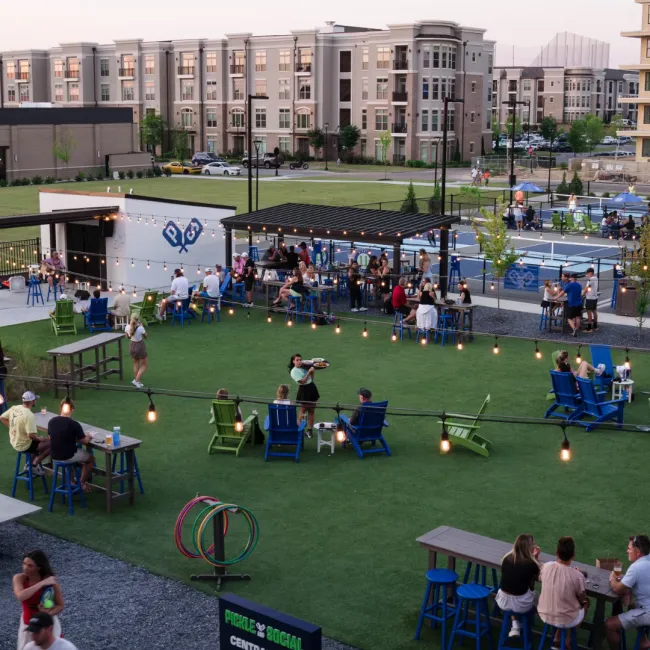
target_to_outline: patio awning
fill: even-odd
[[[337,206],[289,203],[252,212],[225,218],[220,221],[226,228],[252,232],[263,232],[268,234],[309,238],[313,237],[363,242],[376,244],[399,245],[405,239],[424,234],[430,230],[448,226],[461,221],[459,216],[434,216],[429,214],[405,213],[394,211]]]
[[[0,229],[18,227],[35,226],[62,223],[66,223],[104,218],[119,212],[119,206],[111,206],[109,207],[85,208],[66,210],[59,210],[50,212],[29,214],[0,216]]]

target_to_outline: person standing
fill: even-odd
[[[362,292],[361,287],[362,277],[359,271],[359,267],[357,262],[352,262],[348,271],[348,280],[351,311],[354,312],[364,311],[368,310],[362,305]]]
[[[255,266],[255,262],[251,259],[249,257],[247,253],[242,253],[242,258],[245,260],[243,273],[244,285],[246,296],[246,301],[244,305],[246,307],[250,307],[254,306],[253,299],[253,293],[256,273]]]
[[[577,338],[581,323],[582,309],[582,299],[583,289],[577,280],[578,277],[576,273],[570,275],[570,282],[559,292],[558,297],[566,295],[567,299],[566,312],[567,321],[572,329],[572,336]]]
[[[471,174],[472,186],[476,185],[476,181],[478,174],[478,169],[475,167],[473,167],[471,171]]]
[[[571,194],[569,197],[568,202],[568,208],[570,213],[574,213],[576,211],[578,203],[575,194]]]
[[[32,639],[24,648],[24,650],[77,650],[76,646],[67,640],[56,636],[53,619],[48,613],[39,612],[31,618],[26,629],[27,632],[31,633]]]
[[[599,285],[599,281],[594,272],[594,268],[590,268],[586,271],[587,283],[583,293],[585,300],[585,306],[587,313],[588,322],[585,332],[594,332],[598,331],[597,309],[598,305]]]
[[[125,329],[125,334],[130,342],[130,354],[134,364],[134,378],[131,382],[139,389],[144,388],[140,380],[147,368],[148,364],[147,350],[145,340],[148,336],[144,327],[138,316],[134,315]]]
[[[298,389],[296,401],[300,405],[299,422],[307,415],[307,429],[306,433],[309,438],[313,437],[313,430],[316,404],[320,397],[319,392],[313,380],[315,370],[313,366],[306,370],[303,364],[302,354],[294,354],[291,358],[289,369],[291,377],[298,385]]]
[[[28,553],[23,557],[22,572],[13,576],[12,584],[14,595],[21,605],[22,609],[18,635],[17,650],[22,650],[29,645],[29,635],[34,630],[28,629],[33,617],[44,614],[49,617],[49,626],[53,636],[58,638],[61,634],[61,626],[57,616],[64,610],[64,602],[61,589],[47,557],[41,550],[35,550]]]

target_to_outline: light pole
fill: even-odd
[[[445,95],[443,102],[444,103],[443,116],[442,161],[441,184],[441,213],[443,217],[445,213],[446,187],[446,166],[448,134],[448,103],[460,103],[464,104],[464,99],[451,98]],[[440,231],[440,239],[439,254],[440,258],[439,273],[440,294],[442,298],[446,297],[448,286],[448,268],[449,232],[446,226],[441,226]]]
[[[435,143],[435,149],[434,172],[434,192],[438,182],[438,165],[440,139],[439,137],[436,138],[431,141]]]
[[[324,125],[325,131],[325,145],[324,149],[325,163],[325,171],[328,171],[328,135],[329,123],[326,122]]]
[[[249,213],[253,211],[252,190],[252,153],[253,149],[252,130],[252,103],[253,99],[264,100],[269,100],[268,96],[253,95],[249,94],[248,96],[247,117],[247,138],[248,160],[248,209]]]
[[[259,153],[261,145],[264,141],[256,139],[254,142],[256,153],[256,204],[255,206],[256,212],[259,208]],[[249,160],[250,163],[250,157]]]
[[[512,110],[512,120],[511,143],[511,161],[509,185],[510,185],[510,204],[512,205],[514,196],[512,187],[516,184],[516,178],[514,170],[515,166],[515,156],[514,145],[516,134],[516,107],[519,105],[525,105],[526,101],[517,101],[516,96],[512,94],[512,98],[502,104],[507,104]]]

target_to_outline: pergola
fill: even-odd
[[[393,275],[399,277],[401,249],[404,240],[422,235],[433,229],[447,231],[452,224],[460,222],[460,217],[412,213],[337,206],[289,203],[221,219],[226,232],[226,259],[232,258],[232,230],[248,231],[250,245],[254,233],[262,233],[283,240],[285,236],[289,236],[313,240],[315,238],[367,243],[393,248]],[[444,296],[446,292],[448,271],[448,237],[441,237],[440,286]]]

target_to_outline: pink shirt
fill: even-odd
[[[580,595],[585,592],[585,581],[582,573],[577,569],[555,561],[546,563],[542,565],[539,578],[542,587],[537,610],[542,620],[551,625],[566,625],[574,621],[581,609]]]
[[[237,261],[237,259],[233,261],[233,270],[235,274],[239,275],[243,274],[245,263],[243,258],[239,258]]]

